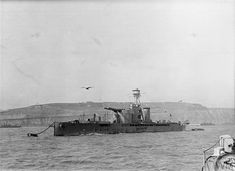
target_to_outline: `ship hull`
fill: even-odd
[[[182,131],[185,129],[185,125],[178,123],[170,122],[172,123],[154,123],[130,124],[107,123],[101,123],[97,122],[89,123],[69,122],[56,122],[54,125],[54,136],[76,136],[89,134],[93,133],[108,134],[129,133],[153,132],[163,132],[178,131]]]

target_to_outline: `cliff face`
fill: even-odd
[[[171,113],[171,115],[173,120],[178,120],[182,121],[189,120],[191,124],[192,123],[213,123],[218,124],[231,123],[235,123],[235,116],[234,109],[232,108],[208,108],[199,104],[181,103],[176,103],[166,102],[168,103],[153,104],[151,110],[154,118],[158,118],[163,119],[167,114],[169,119]]]
[[[86,102],[88,103],[57,103],[40,105],[36,105],[22,108],[12,109],[5,111],[0,112],[0,121],[7,120],[9,122],[12,120],[23,120],[24,124],[26,123],[31,123],[30,119],[35,121],[32,123],[45,124],[44,122],[60,121],[76,119],[82,118],[82,115],[92,115],[95,113],[102,115],[107,114],[109,119],[112,118],[112,112],[103,109],[105,107],[124,108],[128,108],[129,103],[108,102],[100,103]],[[151,117],[153,121],[160,120],[164,120],[183,121],[188,120],[192,123],[214,123],[218,124],[231,123],[235,123],[235,118],[234,109],[224,108],[208,108],[199,104],[168,102],[161,103],[157,102],[150,103],[142,103],[143,107],[147,106],[151,108]],[[37,121],[34,120],[37,119]]]
[[[209,111],[211,117],[215,124],[216,123],[235,123],[235,109],[233,108],[210,108]]]

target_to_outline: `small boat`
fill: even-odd
[[[234,139],[229,135],[222,135],[216,143],[216,144],[209,148],[205,150],[204,149],[203,160],[203,164],[202,171],[235,171],[235,139]],[[214,153],[208,157],[206,159],[206,152],[213,148],[214,147]],[[215,147],[218,143],[219,145],[216,147]]]
[[[4,124],[5,125],[0,125],[0,128],[18,128],[22,126],[20,125],[16,125]]]
[[[202,128],[192,128],[191,131],[204,131],[204,129]]]
[[[205,123],[200,123],[201,126],[214,126],[216,124],[208,122],[203,122]]]

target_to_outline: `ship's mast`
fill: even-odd
[[[140,105],[140,98],[141,94],[140,96],[140,91],[137,87],[135,90],[131,90],[133,91],[134,101],[135,105]]]

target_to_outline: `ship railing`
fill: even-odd
[[[217,145],[219,144],[220,140],[218,140],[215,144],[208,148],[204,150],[203,151],[203,168],[205,168],[206,160],[207,160],[206,153]]]

